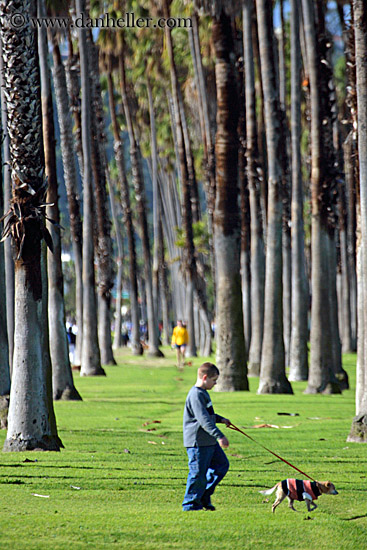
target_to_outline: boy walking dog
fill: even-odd
[[[229,468],[229,462],[222,448],[227,448],[229,444],[228,440],[221,431],[217,428],[216,423],[224,423],[227,427],[231,424],[229,420],[219,415],[215,414],[208,391],[215,387],[219,374],[219,370],[214,364],[207,362],[201,365],[198,370],[196,384],[190,390],[186,399],[183,421],[183,428],[184,446],[186,447],[189,460],[189,471],[184,499],[182,505],[184,511],[205,510],[215,511],[215,507],[211,504],[211,497],[216,487],[226,474]]]

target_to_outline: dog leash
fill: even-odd
[[[249,439],[254,442],[273,455],[300,473],[305,476],[309,479],[313,481],[317,481],[316,480],[283,458],[257,441],[238,427],[231,423],[228,427],[228,428],[239,432],[245,436]]]

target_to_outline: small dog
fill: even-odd
[[[276,484],[273,488],[259,492],[265,495],[271,495],[276,489],[276,499],[272,507],[272,512],[275,512],[276,507],[287,497],[289,501],[289,507],[294,511],[296,511],[293,505],[294,500],[306,501],[308,513],[314,510],[318,507],[313,501],[323,494],[330,494],[334,495],[338,494],[333,483],[329,481],[323,482],[298,480],[294,479],[286,479]]]

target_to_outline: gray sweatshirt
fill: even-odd
[[[204,389],[194,386],[190,390],[187,396],[185,406],[183,420],[183,438],[185,447],[204,446],[214,446],[217,439],[224,437],[223,433],[216,427],[216,422],[220,422],[223,417],[215,414],[211,400],[208,392]]]

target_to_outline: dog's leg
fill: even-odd
[[[306,492],[304,492],[303,495],[303,497],[306,502],[308,512],[310,512],[316,509],[317,507],[318,506],[314,503],[310,494]]]
[[[272,512],[274,513],[277,506],[284,500],[286,496],[281,487],[280,485],[277,490],[276,497],[276,499],[273,505],[272,506]]]
[[[317,507],[317,505],[312,501],[306,500],[306,501],[308,512],[310,512],[316,509]]]
[[[289,504],[289,508],[294,511],[296,512],[298,511],[294,508],[293,504],[294,502],[294,500],[292,500],[292,499],[288,497]]]

